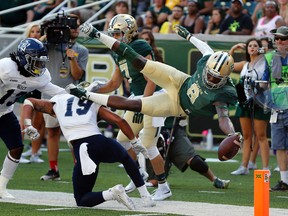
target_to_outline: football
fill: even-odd
[[[241,145],[240,136],[236,133],[232,135],[225,138],[220,144],[218,150],[218,159],[221,161],[225,161],[233,158],[238,152],[241,147]]]

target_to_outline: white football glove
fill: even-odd
[[[32,126],[29,126],[22,131],[29,136],[31,140],[34,140],[39,138],[40,136],[40,135],[37,130],[37,129]]]
[[[97,80],[99,81],[95,81],[91,83],[86,81],[84,81],[78,84],[77,87],[80,87],[90,92],[92,92],[96,93],[98,90],[100,88],[105,85],[105,83],[101,81]]]
[[[100,38],[100,33],[97,29],[92,26],[92,24],[87,23],[83,23],[85,24],[80,25],[80,31],[83,32],[83,33],[91,38],[98,38],[96,39]]]
[[[141,153],[143,154],[145,158],[149,158],[148,156],[148,152],[146,148],[144,147],[139,139],[137,139],[137,141],[133,143],[131,142],[132,147],[136,154],[139,155],[137,154]]]

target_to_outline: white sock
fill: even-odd
[[[117,41],[116,39],[100,32],[100,38],[98,40],[104,44],[109,48],[112,49],[113,44]]]
[[[158,181],[158,189],[163,190],[161,191],[166,190],[168,190],[166,189],[170,190],[167,182],[161,183],[161,185]]]
[[[87,98],[92,101],[98,104],[102,105],[107,106],[108,101],[109,97],[109,95],[102,94],[89,92],[87,90],[86,94]]]
[[[280,175],[281,179],[284,183],[288,184],[288,171],[280,171]]]
[[[19,164],[19,160],[17,160],[11,157],[11,156],[8,151],[8,153],[5,158],[3,163],[3,167],[1,173],[1,175],[9,179],[11,179],[13,176]]]
[[[142,186],[137,188],[139,192],[141,197],[146,196],[150,196],[150,193],[148,191],[146,186],[144,185],[146,184],[142,185]]]
[[[104,190],[106,191],[102,191],[102,194],[105,201],[112,200],[114,199],[112,192],[109,190]]]

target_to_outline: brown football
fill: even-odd
[[[224,139],[220,144],[218,150],[218,159],[221,161],[225,161],[233,158],[238,152],[241,147],[240,141],[239,138],[240,138],[238,134],[234,134],[234,135],[229,136]]]

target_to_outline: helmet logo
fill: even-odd
[[[30,44],[28,40],[25,41],[24,41],[20,44],[18,45],[21,45],[17,48],[20,50],[24,52],[25,52],[26,49]]]

